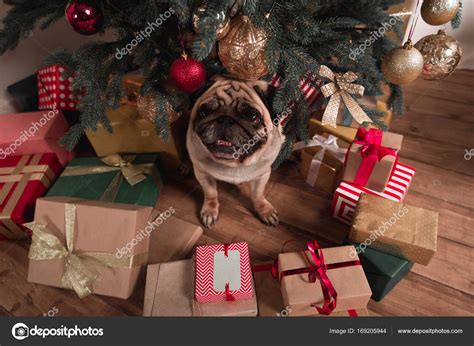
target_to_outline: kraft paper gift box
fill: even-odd
[[[386,187],[382,193],[378,192],[350,183],[344,181],[339,185],[334,194],[331,209],[331,215],[335,218],[351,226],[356,205],[362,193],[370,194],[398,202],[403,201],[407,193],[413,179],[415,172],[415,168],[403,164],[398,162],[393,171]]]
[[[56,65],[52,65],[40,69],[37,74],[39,110],[55,109],[68,110],[77,110],[77,101],[73,94],[72,88],[73,76],[66,76],[66,69],[64,66]]]
[[[159,163],[159,156],[154,154],[128,156],[112,155],[102,158],[93,157],[87,158],[76,158],[70,163],[50,190],[46,196],[61,196],[74,197],[92,200],[99,200],[120,203],[132,204],[155,207],[162,185],[162,180],[158,169]]]
[[[36,207],[34,222],[26,225],[33,231],[33,238],[29,253],[28,282],[63,288],[73,289],[82,298],[92,293],[126,299],[131,296],[140,272],[140,266],[146,265],[150,238],[142,236],[140,232],[145,226],[153,208],[114,203],[84,200],[66,197],[39,198]],[[128,252],[123,250],[129,243],[133,245]]]
[[[303,252],[281,253],[278,257],[278,269],[284,306],[288,307],[287,311],[289,316],[306,316],[323,314],[332,316],[332,312],[337,312],[350,310],[365,309],[372,293],[353,246],[345,246],[316,250],[320,262],[317,266],[311,253],[310,244],[308,244],[308,250]],[[326,301],[324,290],[331,299]],[[322,251],[322,256],[318,251]],[[334,290],[330,288],[331,284]]]
[[[145,292],[144,309],[143,316],[218,316],[222,317],[227,316],[257,316],[257,302],[255,297],[246,300],[228,301],[222,301],[206,303],[199,303],[194,298],[194,272],[195,264],[193,259],[150,265],[148,267]]]
[[[196,249],[196,270],[195,297],[198,302],[203,303],[226,300],[241,300],[253,298],[252,277],[247,243],[241,242],[242,243],[223,244],[204,246],[198,246]]]
[[[258,315],[261,317],[283,317],[288,316],[291,312],[291,308],[284,305],[279,281],[272,276],[271,270],[273,266],[273,263],[265,263],[261,264],[257,264],[252,267],[258,306]],[[335,312],[331,313],[330,317],[349,316],[347,317],[369,316],[367,309],[360,309],[354,310],[350,310]],[[326,315],[317,314],[316,309],[314,317],[326,317]]]
[[[343,180],[381,193],[385,188],[395,165],[398,161],[398,152],[401,148],[403,137],[404,136],[375,129],[365,129],[359,128],[356,137],[348,149],[345,161]]]
[[[428,265],[436,251],[437,245],[438,213],[433,211],[387,200],[371,195],[363,194],[357,203],[353,223],[349,235],[349,242],[358,243],[371,242],[367,245],[372,248],[422,265]]]
[[[148,264],[152,264],[182,260],[186,258],[191,252],[194,246],[203,233],[203,229],[199,226],[184,220],[174,215],[166,218],[159,225],[160,211],[153,211],[151,219],[156,221],[157,226],[150,235],[150,252]]]
[[[44,196],[48,188],[59,174],[62,168],[56,155],[52,153],[38,154],[15,156],[9,156],[0,161],[0,240],[13,239],[21,239],[26,237],[25,230],[21,225],[33,219],[35,202],[37,198]]]
[[[301,142],[294,145],[294,150],[298,150],[300,147],[305,146],[301,152],[301,173],[306,179],[307,184],[315,188],[332,194],[342,178],[344,162],[344,158],[348,145],[342,141],[338,141],[336,137],[326,134],[321,135],[316,135],[305,144]]]
[[[376,301],[380,301],[408,274],[413,266],[413,263],[395,256],[369,248],[364,248],[363,250],[357,245],[354,246],[362,251],[358,251],[360,260],[365,273],[372,291],[372,299]]]
[[[0,160],[8,156],[42,153],[55,153],[63,166],[67,164],[74,156],[71,152],[67,151],[65,147],[61,146],[58,142],[66,133],[69,129],[69,126],[61,111],[54,110],[48,111],[0,115],[0,127],[7,130],[0,131]]]

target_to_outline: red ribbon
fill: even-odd
[[[350,261],[341,263],[325,264],[323,253],[317,241],[313,240],[306,244],[312,260],[312,262],[307,256],[305,251],[303,253],[310,266],[306,268],[302,268],[284,271],[278,274],[278,265],[277,260],[274,264],[272,270],[272,276],[281,280],[284,276],[308,273],[308,280],[312,283],[319,281],[322,289],[324,301],[322,308],[313,304],[311,305],[316,308],[319,314],[330,315],[337,305],[337,293],[332,283],[326,274],[327,270],[335,269],[355,265],[361,265],[359,260]]]
[[[377,162],[378,162],[385,156],[389,155],[397,157],[398,155],[398,151],[381,145],[383,134],[381,130],[370,128],[372,129],[359,128],[357,132],[356,138],[353,143],[361,145],[360,154],[362,158],[362,161],[356,174],[354,181],[355,184],[362,186],[366,186]]]
[[[226,296],[225,300],[228,301],[234,301],[236,300],[234,296],[230,293],[230,288],[229,283],[226,283],[225,286],[225,296]],[[228,243],[223,245],[224,247],[224,256],[227,257],[228,257],[228,253],[230,244],[229,245]]]

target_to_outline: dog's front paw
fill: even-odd
[[[261,202],[256,204],[255,206],[255,210],[257,214],[264,223],[271,226],[275,227],[278,225],[279,221],[278,214],[277,210],[273,207],[271,203],[266,200],[264,200]]]
[[[217,222],[219,213],[218,207],[219,208],[218,202],[214,200],[205,200],[202,207],[200,215],[202,223],[206,228],[210,228]]]

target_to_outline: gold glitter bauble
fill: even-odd
[[[415,80],[421,73],[423,69],[423,57],[421,53],[408,42],[404,46],[395,48],[388,52],[382,61],[381,68],[385,79],[394,84],[400,85],[409,83]]]
[[[223,38],[228,32],[230,28],[230,18],[222,11],[216,14],[216,19],[222,22],[217,29],[216,34],[216,39],[219,40]],[[193,15],[192,22],[194,31],[199,34],[199,25],[202,20],[206,20],[207,2],[204,2],[201,6],[197,8]]]
[[[435,35],[430,35],[423,38],[414,45],[419,50],[423,56],[424,60],[424,65],[421,77],[427,80],[438,80],[446,77],[454,72],[462,56],[462,51],[459,42],[451,36],[446,35],[445,30],[441,30]]]
[[[425,22],[431,25],[441,25],[445,24],[449,22],[453,19],[456,14],[459,7],[459,0],[424,0],[421,9],[421,16]]]
[[[146,119],[154,123],[157,116],[159,115],[156,110],[158,109],[157,104],[156,98],[153,94],[149,94],[144,96],[140,95],[137,96],[137,106],[138,112],[142,118]],[[178,120],[181,114],[177,112],[175,112],[170,102],[166,101],[165,108],[167,114],[169,118],[169,122],[172,123],[177,120]]]
[[[230,29],[226,36],[219,41],[219,57],[221,62],[228,71],[235,76],[241,79],[255,80],[259,79],[268,72],[265,56],[265,48],[267,40],[267,33],[263,30],[256,28],[252,23],[249,17],[245,16],[237,16],[231,20]]]

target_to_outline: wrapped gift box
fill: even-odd
[[[435,253],[437,245],[438,213],[428,210],[395,202],[372,195],[363,194],[360,198],[355,209],[353,224],[349,236],[349,241],[356,243],[366,243],[369,239],[370,243],[366,245],[383,252],[423,265],[428,265]]]
[[[38,87],[39,109],[44,110],[58,109],[65,110],[77,110],[77,100],[74,98],[72,90],[72,83],[73,79],[72,75],[66,78],[64,75],[65,71],[65,66],[55,65],[51,65],[43,68],[39,70],[37,75]]]
[[[355,249],[360,249],[358,252],[361,263],[372,291],[372,299],[376,301],[382,300],[410,271],[413,266],[413,263],[395,256],[366,247],[362,250],[357,244]]]
[[[157,226],[150,235],[150,247],[149,264],[154,264],[182,260],[186,258],[191,251],[203,232],[202,228],[199,226],[184,220],[170,213],[175,211],[166,210],[161,216],[159,211],[152,214],[152,218]],[[166,212],[172,215],[166,218]],[[164,220],[160,223],[160,217]]]
[[[193,298],[194,288],[194,270],[195,264],[193,259],[178,261],[152,265],[148,266],[145,292],[144,309],[144,316],[250,316],[257,316],[257,302],[255,297],[246,300],[230,301],[224,301],[205,303],[199,303]]]
[[[149,245],[149,237],[144,237],[139,233],[145,226],[153,208],[96,201],[88,201],[67,197],[38,198],[36,208],[34,222],[26,225],[33,231],[33,239],[29,254],[28,282],[57,287],[73,289],[82,298],[92,293],[127,299],[131,295],[140,272],[140,266],[146,265]],[[117,251],[128,247],[130,251]],[[133,246],[127,247],[130,242]]]
[[[332,194],[342,178],[344,162],[344,154],[347,149],[348,145],[341,141],[337,141],[336,137],[326,134],[314,136],[312,140],[309,141],[307,146],[301,152],[301,173],[306,178],[306,182],[311,186],[328,193]],[[334,144],[325,146],[317,145],[313,146],[314,141],[321,143],[327,143],[328,140],[335,140]]]
[[[228,244],[204,246],[198,246],[196,249],[196,274],[195,297],[198,302],[205,303],[214,301],[251,299],[253,295],[251,270],[247,242]]]
[[[66,165],[73,157],[73,153],[69,152],[63,147],[59,145],[59,139],[64,136],[69,129],[69,126],[62,112],[55,110],[49,111],[13,114],[0,115],[0,126],[9,131],[0,131],[0,160],[8,156],[42,153],[55,153],[62,165]]]
[[[15,156],[9,156],[0,161],[0,240],[11,239],[21,239],[26,236],[25,230],[21,225],[32,220],[34,213],[34,208],[36,199],[43,196],[51,184],[59,174],[62,167],[61,166],[56,155],[52,153],[38,154]]]
[[[47,196],[63,196],[74,197],[92,200],[99,200],[120,203],[132,204],[155,207],[157,202],[162,185],[161,177],[158,169],[159,161],[158,155],[150,155],[126,156],[121,157],[116,155],[103,158],[92,157],[88,158],[76,158],[68,165],[57,181],[48,192]],[[134,168],[144,172],[143,181],[129,183],[124,177],[128,172],[122,170],[118,161],[123,160],[132,164]],[[108,158],[113,158],[107,165],[104,160],[108,161]],[[126,166],[130,169],[130,164]]]
[[[351,226],[356,205],[362,193],[370,194],[378,196],[398,202],[403,201],[409,188],[415,173],[415,169],[407,165],[397,163],[393,171],[384,191],[381,193],[343,181],[336,190],[334,194],[331,209],[331,215],[335,218]]]
[[[324,314],[341,311],[365,309],[372,293],[353,246],[340,246],[342,247],[329,248],[315,251],[322,251],[320,268],[315,262],[310,249],[304,252],[282,253],[278,255],[278,269],[284,306],[288,307],[287,311],[289,316],[306,316]],[[327,306],[334,305],[328,311],[324,297],[324,289],[332,299]],[[329,287],[323,288],[321,283],[329,281],[334,289],[337,299]],[[310,280],[312,275],[316,276],[314,281]],[[312,270],[317,270],[317,276]],[[327,278],[322,278],[323,274]]]
[[[345,166],[343,180],[381,193],[385,188],[395,165],[398,161],[398,152],[401,148],[403,137],[404,136],[375,129],[358,129],[356,137],[348,149],[345,161]]]

